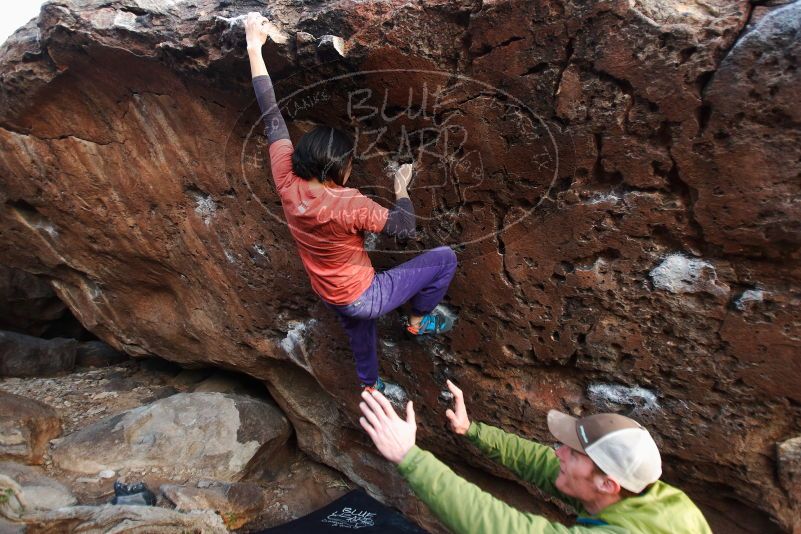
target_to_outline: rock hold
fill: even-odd
[[[697,259],[689,258],[681,254],[671,254],[649,273],[655,287],[677,294],[706,292],[721,298],[727,298],[729,291],[729,287],[719,281],[715,269],[710,263]]]
[[[752,308],[757,304],[764,301],[765,296],[765,292],[758,289],[750,289],[743,292],[734,302],[736,308],[741,311],[745,311]]]
[[[318,322],[316,319],[306,319],[308,320],[291,322],[289,326],[289,330],[284,338],[280,342],[281,347],[292,361],[310,373],[313,373],[306,347],[306,336],[311,333]]]
[[[635,386],[633,387],[617,384],[591,384],[587,390],[588,397],[595,404],[597,411],[610,412],[618,412],[624,406],[633,413],[652,411],[660,408],[655,392],[645,388]]]
[[[345,57],[345,41],[341,37],[333,35],[323,35],[319,40],[317,47],[321,60],[326,61],[331,61]]]
[[[385,384],[384,394],[392,403],[396,408],[402,410],[400,415],[405,418],[405,408],[408,401],[408,396],[405,390],[401,386],[387,381]]]

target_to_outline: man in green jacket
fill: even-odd
[[[431,454],[415,446],[416,423],[412,403],[408,402],[406,421],[398,416],[387,399],[379,392],[363,392],[360,407],[364,415],[359,421],[384,457],[393,462],[416,494],[448,528],[457,534],[515,534],[519,533],[570,534],[635,533],[712,534],[702,514],[685,493],[661,481],[661,460],[656,445],[648,432],[632,419],[614,414],[602,414],[578,419],[554,410],[548,413],[548,429],[562,444],[556,449],[523,439],[488,425],[469,421],[462,391],[448,380],[448,386],[454,397],[454,409],[446,412],[452,431],[466,437],[489,457],[512,471],[519,477],[571,505],[578,514],[575,527],[567,527],[538,515],[520,512],[461,478]]]

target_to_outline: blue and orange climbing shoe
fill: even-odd
[[[440,334],[448,331],[452,329],[455,321],[455,317],[442,307],[438,306],[433,310],[422,317],[419,325],[408,324],[406,328],[409,333],[416,336],[431,334]]]
[[[362,383],[361,386],[363,391],[367,391],[369,393],[373,393],[375,390],[383,394],[385,390],[386,385],[379,376],[374,384],[369,386]]]

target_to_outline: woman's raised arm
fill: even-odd
[[[246,39],[254,90],[265,122],[265,134],[270,144],[280,139],[290,139],[289,133],[276,101],[274,91],[261,50],[268,36],[273,37],[280,34],[270,21],[258,13],[249,12],[245,21]]]

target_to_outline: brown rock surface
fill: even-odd
[[[161,493],[179,510],[205,509],[216,510],[230,529],[245,527],[245,531],[255,531],[283,524],[304,516],[329,504],[352,489],[351,485],[338,473],[325,466],[309,460],[306,456],[293,450],[288,450],[288,459],[273,476],[247,477],[247,482],[227,483],[211,480],[201,480],[194,484],[165,484],[160,487]]]
[[[0,390],[0,460],[14,460],[29,464],[41,464],[49,441],[59,436],[62,428],[60,419],[52,407],[40,402]]]
[[[10,330],[36,336],[41,335],[46,331],[49,322],[60,318],[67,311],[64,303],[58,299],[50,285],[46,280],[21,270],[0,265],[0,330]]]
[[[401,338],[395,314],[381,322],[383,374],[404,388],[417,407],[422,445],[453,461],[501,474],[459,448],[443,430],[443,378],[452,376],[468,393],[471,416],[543,440],[546,409],[633,411],[653,431],[664,452],[666,477],[700,500],[721,531],[771,532],[769,518],[789,530],[801,512],[798,496],[777,479],[777,445],[801,435],[799,215],[801,138],[798,59],[801,1],[755,7],[746,0],[557,2],[427,0],[421,3],[273,3],[265,10],[291,38],[264,48],[295,136],[313,120],[358,127],[360,154],[353,181],[385,199],[383,152],[395,159],[434,136],[421,160],[413,193],[423,236],[407,248],[458,244],[460,267],[448,296],[460,319],[452,335],[420,343]],[[312,293],[281,218],[259,137],[250,135],[257,119],[238,17],[250,9],[244,2],[155,3],[128,0],[53,3],[0,50],[0,256],[10,265],[48,276],[59,295],[87,328],[110,344],[133,355],[155,354],[186,364],[220,365],[264,380],[296,428],[300,448],[429,525],[433,524],[390,467],[376,456],[354,419],[356,381],[343,333]],[[311,62],[299,50],[325,34],[344,37],[344,60]],[[378,239],[374,263],[391,266],[409,255]]]
[[[0,331],[0,377],[19,377],[52,376],[71,371],[75,365],[78,344],[76,340],[64,338],[45,339],[7,331]]]
[[[75,362],[77,366],[84,367],[105,367],[120,364],[128,358],[127,355],[114,349],[105,343],[100,341],[90,341],[78,344]]]

